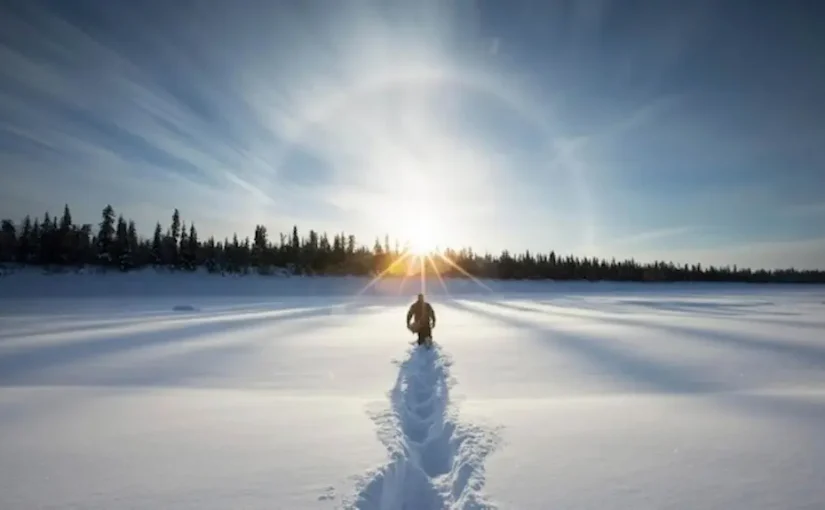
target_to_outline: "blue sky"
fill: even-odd
[[[217,1],[11,0],[0,5],[0,214],[17,220],[26,214],[59,213],[68,201],[77,221],[96,222],[106,202],[130,218],[148,235],[158,219],[166,226],[175,207],[206,236],[252,235],[255,223],[265,223],[273,234],[299,227],[356,234],[364,245],[385,234],[406,238],[417,213],[430,218],[433,242],[483,251],[526,250],[767,267],[825,267],[825,42],[825,7],[818,2],[598,1],[563,2],[367,1]]]

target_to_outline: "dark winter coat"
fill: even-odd
[[[427,302],[419,302],[417,301],[410,306],[407,315],[407,324],[410,324],[410,319],[414,318],[416,324],[425,325],[425,327],[432,327],[435,325],[436,319],[434,311],[431,305]]]

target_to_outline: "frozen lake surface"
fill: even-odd
[[[469,282],[450,282],[448,293],[430,282],[438,323],[433,351],[415,351],[402,321],[419,283],[388,282],[355,298],[365,279],[220,278],[195,275],[88,275],[42,276],[23,274],[0,278],[0,509],[151,509],[483,509],[825,509],[825,289],[793,286],[491,283],[489,291]]]

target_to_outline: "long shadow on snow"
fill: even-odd
[[[506,309],[511,310],[522,312],[533,313],[541,313],[540,311],[534,308],[514,304],[510,302],[506,302],[489,300],[483,300],[485,301],[478,300],[477,302]],[[474,301],[472,300],[466,300],[469,301]]]
[[[321,307],[285,312],[278,315],[241,320],[212,321],[190,325],[183,324],[171,328],[134,333],[119,336],[74,342],[67,342],[54,345],[39,346],[0,356],[0,384],[14,383],[15,379],[28,373],[89,358],[96,357],[148,347],[169,344],[181,344],[201,340],[204,335],[224,334],[233,331],[270,323],[274,325],[281,322],[316,317],[323,317],[345,319],[331,314],[332,307]]]
[[[457,301],[444,301],[446,306],[498,321],[510,326],[530,329],[543,333],[545,340],[582,360],[607,369],[631,383],[641,382],[647,389],[655,393],[704,394],[718,402],[726,409],[738,409],[757,414],[762,417],[786,420],[793,426],[804,425],[820,431],[825,425],[825,398],[784,397],[780,395],[736,393],[736,389],[692,377],[688,371],[675,367],[660,366],[639,356],[610,347],[604,340],[595,340],[545,327],[535,323],[468,306]]]
[[[766,316],[799,316],[799,312],[788,312],[762,309],[755,312],[752,309],[768,306],[776,306],[771,302],[741,303],[726,303],[682,301],[670,299],[648,300],[641,300],[616,298],[610,304],[665,311],[680,315],[697,316],[706,316],[731,320],[739,318],[751,319],[754,313]],[[523,311],[537,312],[536,308],[522,307],[509,303],[491,300],[476,300],[482,302]],[[539,306],[548,305],[559,308],[558,300],[529,300]],[[598,311],[597,307],[582,307],[582,309]]]
[[[445,301],[444,305],[466,312],[501,322],[507,325],[522,329],[526,328],[541,333],[543,342],[556,347],[583,362],[606,370],[611,374],[622,378],[626,384],[636,387],[640,386],[648,391],[672,393],[698,393],[723,390],[728,389],[716,384],[693,377],[687,371],[676,366],[662,366],[636,354],[612,346],[603,339],[595,339],[548,328],[532,322],[472,307],[457,301]]]
[[[183,322],[204,317],[214,318],[218,317],[250,315],[262,313],[321,307],[301,304],[302,299],[293,299],[291,303],[286,300],[257,301],[244,304],[230,305],[212,305],[208,303],[196,306],[194,311],[175,311],[170,308],[151,310],[142,310],[134,312],[123,312],[121,307],[116,308],[121,311],[112,313],[107,309],[97,309],[94,313],[88,312],[72,314],[36,314],[50,321],[63,322],[58,326],[39,323],[33,327],[30,323],[24,326],[0,331],[0,340],[8,338],[21,338],[44,335],[94,332],[114,328],[128,327],[153,321],[174,322]],[[366,307],[366,303],[341,302],[322,306],[330,308],[350,309]],[[34,319],[23,319],[30,322]]]
[[[26,385],[71,386],[137,387],[162,388],[174,387],[213,388],[253,387],[257,389],[264,389],[267,383],[277,379],[278,374],[271,371],[249,370],[250,358],[259,354],[260,344],[268,342],[269,327],[258,331],[264,334],[231,336],[223,334],[216,338],[187,340],[185,349],[177,350],[149,359],[134,360],[116,369],[81,371],[65,374],[57,374],[38,372],[17,378],[18,384]],[[318,330],[333,324],[337,317],[323,316],[310,320],[293,320],[281,321],[273,327],[271,337],[274,342],[292,335]],[[236,331],[248,328],[240,325]]]
[[[770,325],[789,326],[800,328],[821,330],[824,324],[802,322],[780,318],[764,318],[767,317],[797,317],[803,314],[799,312],[790,312],[761,310],[756,312],[745,313],[741,312],[735,313],[724,313],[704,314],[714,319],[719,319],[739,323],[743,321],[761,323]],[[540,306],[567,308],[570,300],[552,300],[543,299],[531,301]],[[695,310],[685,310],[673,309],[669,310],[663,306],[657,307],[664,311],[670,311],[682,316],[703,316]],[[603,310],[584,300],[579,300],[582,304],[579,309],[603,313]],[[617,300],[611,304],[638,306],[636,302]],[[544,312],[534,309],[528,309],[524,311],[530,311],[538,313]],[[648,308],[657,308],[648,304]],[[757,312],[760,316],[754,316]]]
[[[485,301],[489,305],[547,316],[558,315],[579,319],[584,322],[593,321],[610,324],[618,324],[649,329],[671,335],[677,334],[693,342],[699,342],[707,344],[724,345],[732,348],[783,356],[793,361],[825,369],[825,348],[812,345],[764,340],[757,338],[747,338],[739,335],[717,330],[709,331],[687,326],[651,323],[643,320],[624,317],[585,316],[558,309],[543,311],[526,307],[519,307],[499,302]]]
[[[57,334],[90,333],[145,324],[153,322],[161,322],[175,328],[175,324],[182,324],[205,317],[211,319],[222,317],[233,317],[233,320],[243,320],[244,315],[255,315],[270,312],[277,312],[278,308],[254,308],[249,309],[226,311],[185,312],[159,312],[136,317],[110,318],[104,318],[98,321],[87,319],[78,320],[66,323],[61,326],[50,326],[39,328],[21,328],[0,333],[0,340],[10,338],[25,338]]]
[[[763,315],[782,316],[791,316],[798,315],[797,313],[763,309],[764,307],[775,306],[775,303],[767,301],[734,303],[726,302],[677,300],[669,298],[642,300],[630,299],[620,299],[615,302],[619,304],[690,315],[702,315],[724,317],[741,317],[750,315],[758,308],[763,308],[757,312]]]

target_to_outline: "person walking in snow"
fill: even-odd
[[[417,341],[418,345],[425,345],[429,348],[432,347],[432,330],[435,326],[436,322],[435,314],[431,304],[426,301],[423,294],[419,293],[417,297],[417,301],[410,306],[406,317],[407,328],[412,332],[418,335]],[[415,319],[412,323],[410,319]]]

